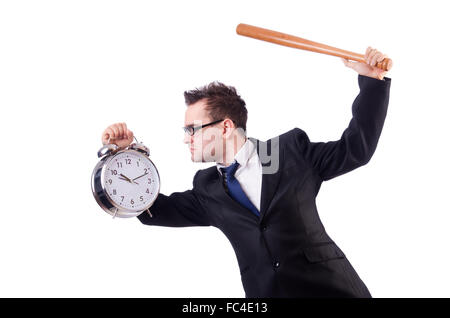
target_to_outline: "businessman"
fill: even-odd
[[[193,188],[183,192],[176,192],[169,195],[160,194],[150,209],[151,213],[143,213],[137,217],[143,224],[175,227],[196,226],[213,226],[219,228],[229,240],[236,253],[246,297],[372,297],[369,291],[343,252],[327,233],[319,217],[315,200],[322,183],[368,163],[376,148],[387,112],[391,78],[385,77],[386,72],[374,66],[386,56],[378,50],[368,47],[365,54],[366,63],[354,62],[342,59],[343,63],[357,72],[360,91],[352,106],[352,118],[339,140],[326,142],[311,142],[303,130],[296,128],[264,142],[246,136],[247,111],[243,100],[232,87],[216,82],[184,93],[187,106],[185,114],[185,143],[189,146],[192,162],[215,162],[215,166],[197,171],[193,179]],[[102,143],[114,143],[124,148],[132,142],[133,134],[124,123],[117,123],[106,128],[102,135]]]

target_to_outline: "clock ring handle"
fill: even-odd
[[[133,137],[136,142],[136,144],[140,144],[140,143],[137,139],[135,135],[133,135]],[[111,138],[112,137],[108,137],[108,139],[107,143],[110,144]]]
[[[137,139],[135,135],[133,133],[133,137],[137,144],[141,143],[137,140]],[[107,144],[110,144],[111,138],[111,136],[109,136],[107,142]]]
[[[113,143],[110,143],[111,138],[108,138],[107,144],[106,144],[100,148],[97,154],[99,158],[100,158],[107,155],[111,155],[124,148],[120,148],[120,147]],[[134,135],[133,136],[133,137],[136,142],[127,146],[125,149],[133,149],[138,151],[148,156],[150,155],[150,153],[149,148],[145,146],[141,141],[140,143]]]

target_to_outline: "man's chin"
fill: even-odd
[[[203,162],[202,158],[199,158],[193,154],[191,154],[191,161],[194,162]]]
[[[205,158],[202,156],[195,156],[195,155],[191,153],[191,161],[194,162],[214,162],[216,161],[212,158]]]

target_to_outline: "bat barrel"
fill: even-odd
[[[349,51],[344,50],[334,47],[302,38],[295,36],[275,31],[254,26],[246,24],[239,24],[236,29],[237,34],[280,45],[314,52],[329,55],[340,57],[347,59],[365,63],[364,55]],[[392,67],[392,61],[386,57],[383,61],[379,62],[376,66],[387,71]]]

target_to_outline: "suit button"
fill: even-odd
[[[276,261],[273,263],[274,268],[279,268],[280,264],[280,262]]]
[[[263,225],[261,229],[263,230],[261,231],[266,231],[267,230],[267,226],[265,225]]]

